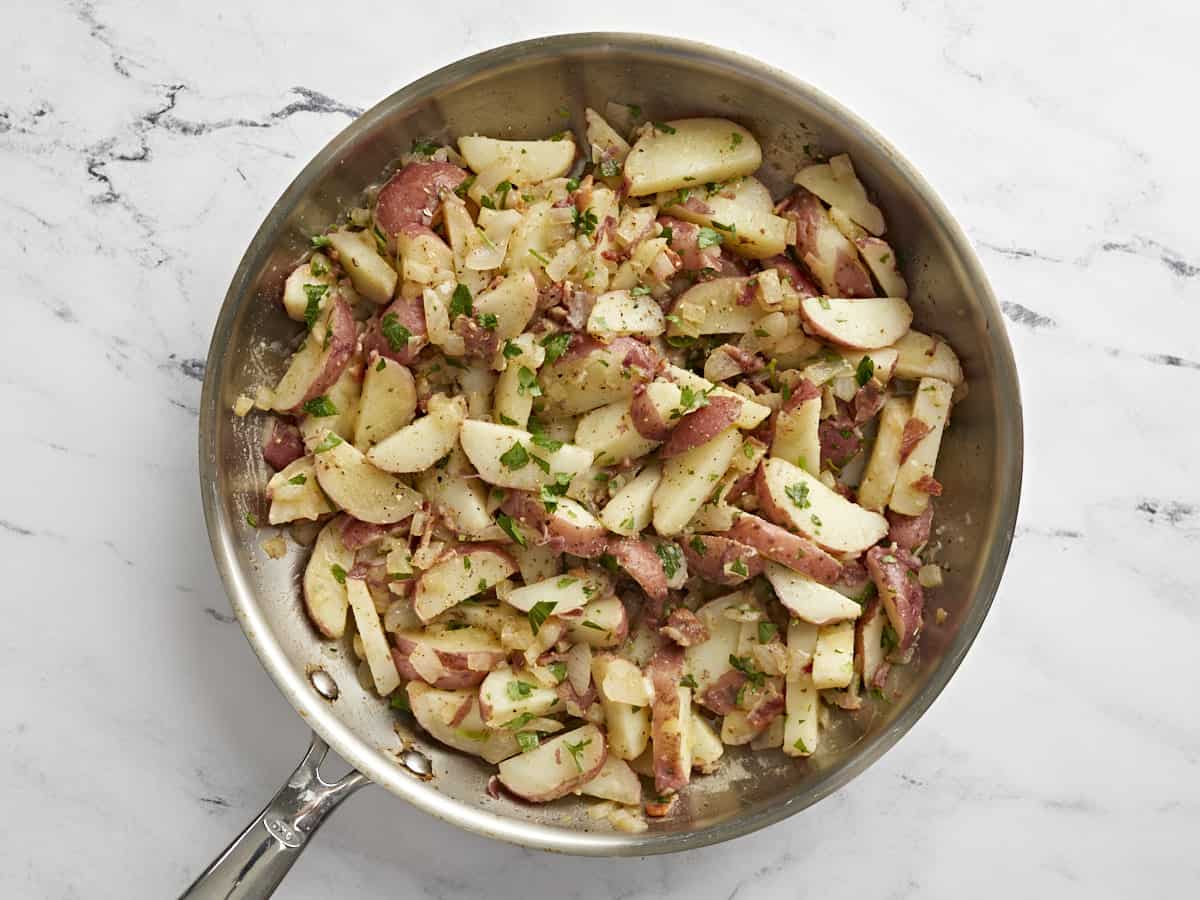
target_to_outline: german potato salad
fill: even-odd
[[[804,759],[819,752],[831,719],[889,699],[889,672],[911,660],[927,618],[926,592],[942,584],[931,528],[938,452],[953,404],[966,391],[958,357],[934,332],[913,330],[906,281],[879,210],[846,155],[810,160],[780,198],[756,178],[763,154],[754,133],[726,118],[646,121],[637,107],[611,103],[602,114],[588,108],[583,148],[569,130],[538,141],[462,135],[453,145],[418,140],[387,179],[323,235],[283,285],[282,308],[302,329],[282,379],[235,404],[238,415],[266,411],[263,457],[275,471],[268,484],[269,522],[312,549],[303,578],[303,605],[320,636],[352,645],[363,683],[442,744],[497,766],[488,790],[540,803],[575,794],[596,798],[591,817],[632,832],[669,813],[691,780],[719,770],[727,745]],[[263,545],[276,557],[286,548],[281,534]]]

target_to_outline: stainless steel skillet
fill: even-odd
[[[341,800],[369,779],[434,815],[471,831],[532,847],[584,855],[640,856],[694,848],[737,837],[801,811],[861,773],[915,724],[953,674],[981,627],[1000,580],[1016,518],[1021,476],[1022,422],[1016,371],[998,305],[966,237],[922,177],[873,129],[814,88],[750,59],[696,43],[636,34],[575,34],[511,44],[449,65],[388,97],[346,128],[308,164],[267,215],[236,271],[213,331],[202,398],[199,438],[201,489],[213,554],[236,614],[252,647],[279,688],[315,731],[313,745],[297,772],[260,816],[190,888],[189,897],[267,897],[310,836]],[[823,753],[801,764],[775,753],[732,755],[720,774],[697,780],[670,817],[638,836],[598,829],[571,799],[536,807],[488,797],[484,789],[491,768],[433,743],[406,717],[360,688],[350,648],[318,640],[297,601],[303,551],[272,561],[260,547],[265,534],[246,525],[247,511],[265,520],[262,495],[268,472],[259,455],[259,423],[232,415],[233,401],[280,374],[294,327],[277,309],[282,280],[318,233],[417,138],[475,133],[536,138],[582,122],[585,105],[602,109],[609,99],[638,105],[654,120],[705,113],[735,118],[755,132],[764,147],[766,182],[779,194],[807,153],[847,152],[880,203],[912,289],[918,324],[946,335],[962,356],[971,387],[943,444],[938,476],[947,489],[939,510],[948,580],[932,601],[949,612],[945,625],[927,628],[916,662],[903,670],[896,700],[841,719]],[[315,772],[328,743],[358,771],[334,785],[324,783]]]

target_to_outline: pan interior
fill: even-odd
[[[629,35],[572,35],[513,45],[456,63],[391,96],[347,128],[300,174],[266,219],[243,260],[225,300],[210,349],[201,424],[201,477],[215,557],[250,642],[291,703],[345,757],[376,781],[427,810],[472,830],[531,845],[579,853],[644,855],[712,843],[759,827],[812,804],[866,767],[913,724],[949,679],[983,621],[1007,555],[1019,495],[1021,422],[1015,371],[999,311],[968,243],[931,191],[890,146],[850,114],[803,84],[746,59],[692,43]],[[875,192],[909,282],[917,327],[945,334],[962,358],[970,386],[944,442],[937,474],[946,490],[937,510],[946,585],[931,594],[926,628],[915,663],[901,669],[896,699],[837,716],[817,756],[800,763],[775,751],[756,753],[730,749],[718,775],[696,777],[672,815],[641,835],[614,834],[588,821],[578,798],[536,807],[486,796],[492,767],[433,743],[411,721],[359,687],[351,648],[318,639],[300,607],[299,578],[307,553],[293,545],[286,559],[270,560],[260,546],[266,534],[245,525],[248,510],[265,522],[262,494],[270,473],[259,455],[261,420],[232,415],[235,399],[279,378],[295,328],[277,306],[283,280],[317,234],[381,178],[415,137],[449,138],[472,133],[515,138],[544,137],[569,126],[582,135],[585,106],[603,110],[609,100],[639,105],[649,120],[701,115],[728,116],[751,128],[764,148],[766,181],[778,197],[807,156],[849,152],[863,181]],[[433,763],[433,779],[418,780],[397,762],[404,747],[418,747]],[[337,681],[337,700],[322,699],[309,677],[318,668]],[[948,612],[943,626],[932,623],[936,606]]]

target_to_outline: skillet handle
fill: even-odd
[[[256,818],[195,881],[181,896],[181,900],[264,900],[272,895],[306,845],[308,839],[341,802],[369,781],[363,774],[354,771],[335,783],[328,783],[321,778],[318,768],[327,755],[328,745],[314,732],[310,747],[292,776]]]

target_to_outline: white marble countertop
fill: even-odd
[[[580,897],[967,896],[1165,896],[1200,882],[1200,723],[1194,655],[1200,642],[1200,590],[1188,564],[1200,551],[1197,419],[1200,378],[1200,249],[1195,125],[1186,90],[1199,82],[1196,10],[1180,2],[952,4],[933,0],[846,4],[747,3],[733,22],[695,4],[464,3],[406,10],[399,4],[362,7],[364,29],[348,32],[350,8],[283,1],[201,4],[56,0],[8,10],[0,37],[0,212],[5,302],[0,559],[14,586],[6,595],[0,677],[13,690],[0,725],[11,771],[0,851],[0,897],[172,897],[252,817],[298,760],[307,732],[262,671],[229,613],[204,536],[196,478],[196,410],[209,331],[235,264],[267,209],[302,165],[359,110],[427,71],[474,51],[536,34],[595,29],[656,31],[720,43],[789,70],[838,97],[889,136],[941,193],[973,237],[1004,305],[1022,376],[1028,433],[1021,523],[1003,587],[981,637],[945,694],[900,745],[850,786],[805,814],[734,843],[669,858],[612,862],[553,857],[478,839],[411,810],[382,791],[363,791],[334,817],[288,879],[280,896]]]

